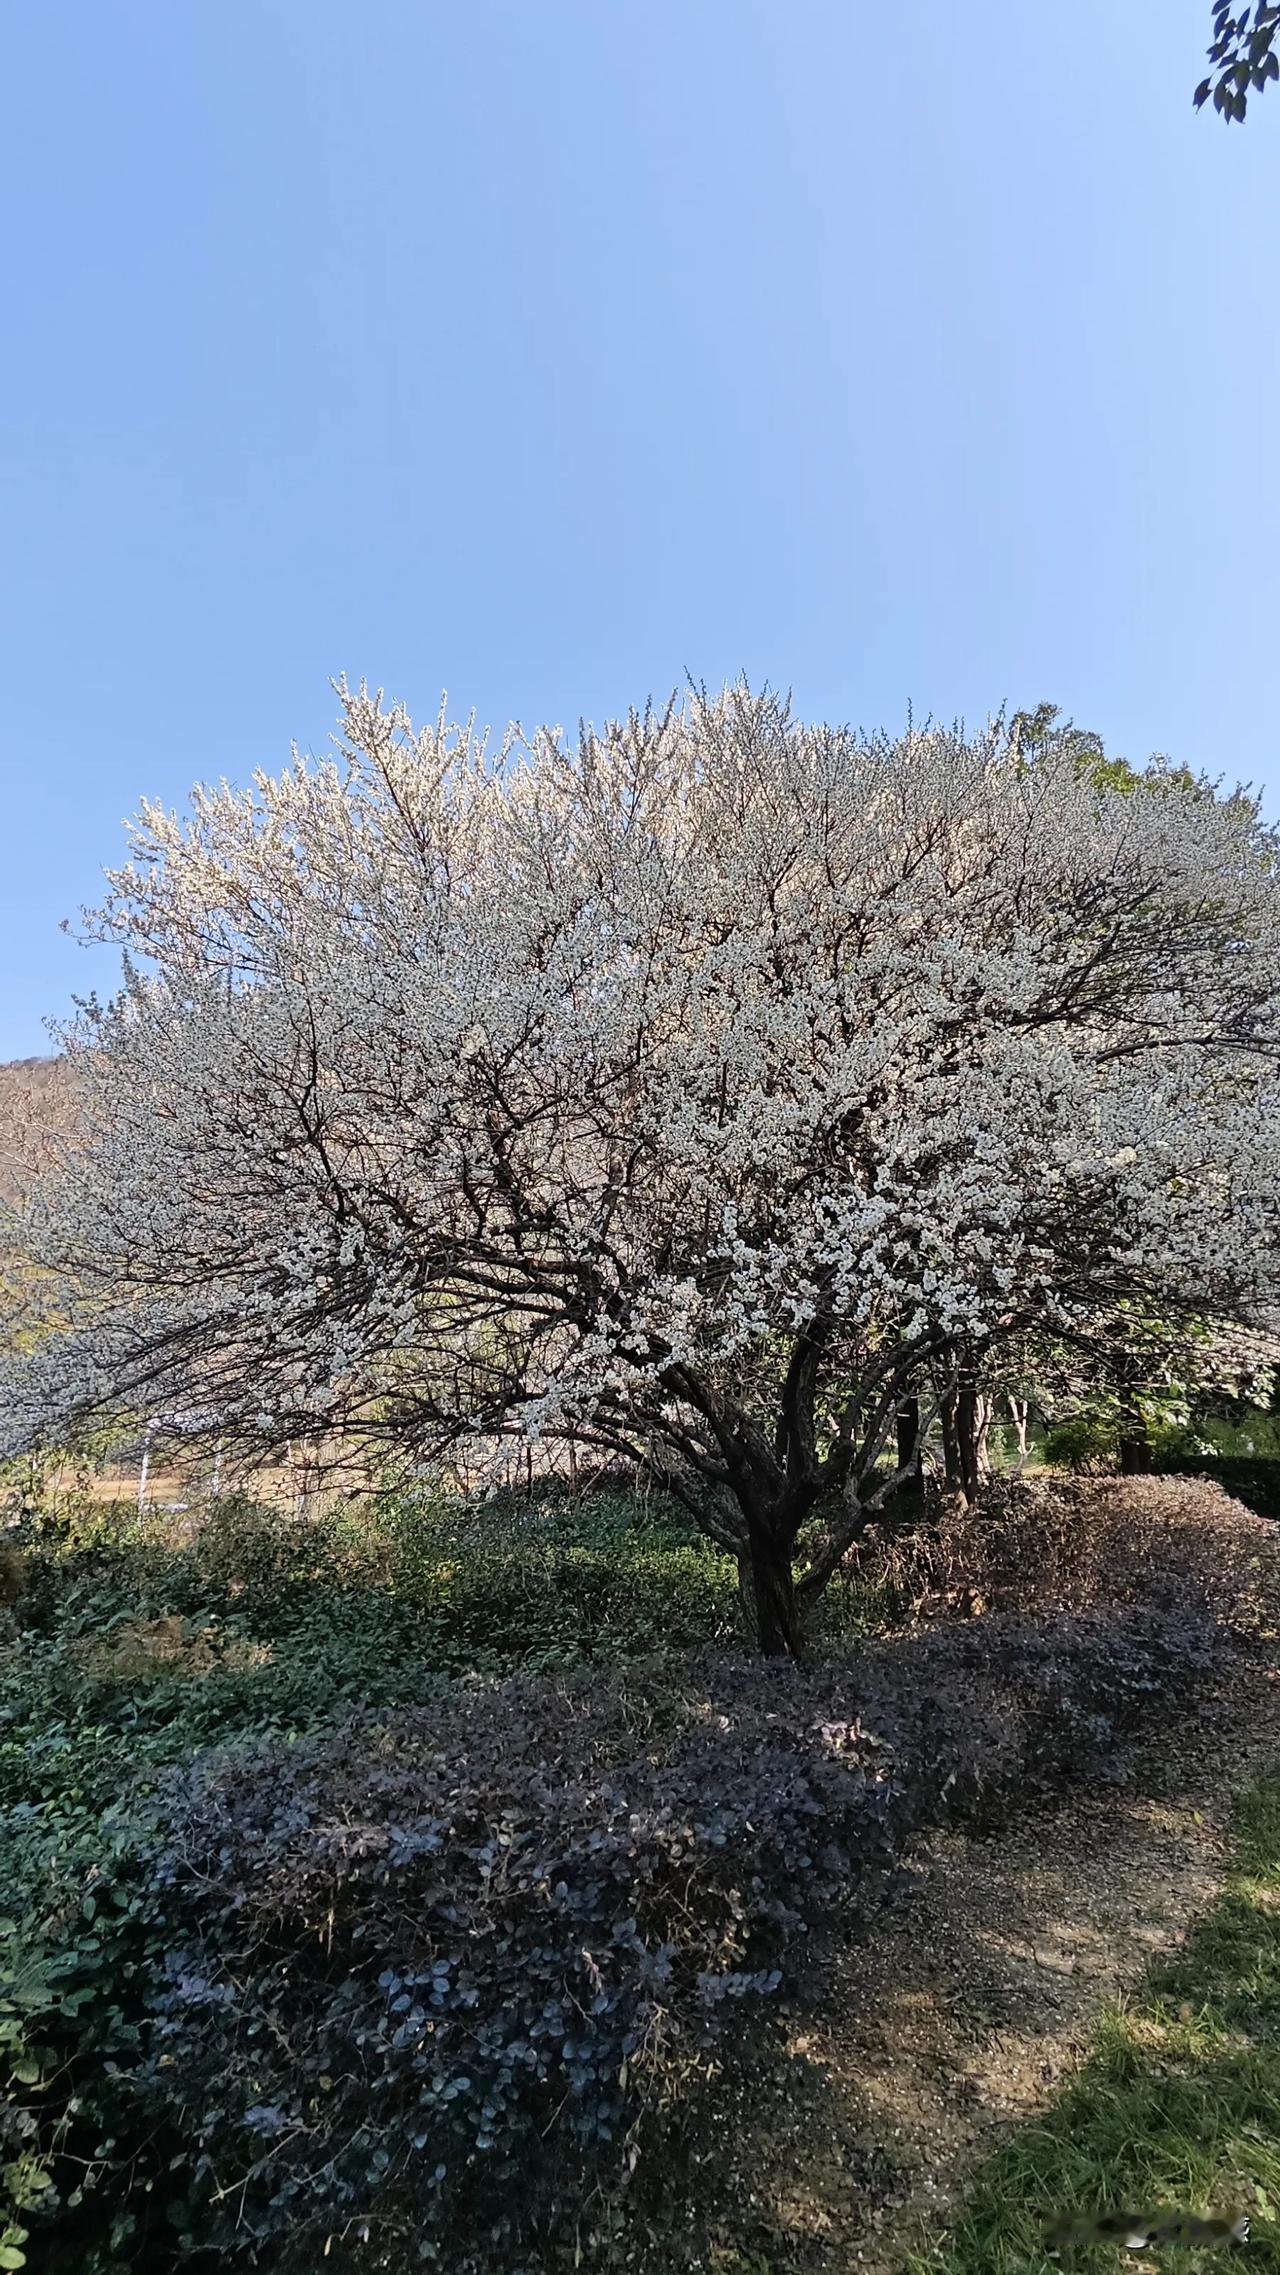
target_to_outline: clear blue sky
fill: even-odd
[[[46,1],[6,12],[4,355],[0,358],[1,620],[8,656],[0,742],[0,1057],[49,1048],[41,1022],[111,970],[58,932],[122,851],[121,820],[145,794],[179,805],[193,780],[285,764],[290,738],[319,751],[334,722],[333,675],[365,676],[427,718],[447,687],[454,714],[576,726],[695,677],[791,686],[800,711],[872,727],[1053,699],[1136,762],[1156,751],[1262,785],[1280,814],[1280,468],[1274,442],[1280,367],[1280,87],[1257,99],[1243,128],[1191,110],[1208,35],[1209,0],[519,0]]]

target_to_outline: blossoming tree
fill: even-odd
[[[1153,1467],[1153,1435],[1160,1430],[1189,1428],[1196,1413],[1224,1404],[1265,1409],[1280,1391],[1280,1332],[1242,1328],[1227,1320],[1199,1319],[1185,1312],[1164,1318],[1123,1298],[1052,1334],[1034,1332],[999,1344],[986,1379],[991,1410],[1008,1411],[1018,1436],[1020,1460],[1027,1458],[1027,1423],[1032,1410],[1050,1425],[1060,1420],[1087,1422],[1097,1432],[1098,1450],[1112,1450],[1122,1472],[1131,1473]]]
[[[280,1442],[323,1429],[437,1459],[468,1437],[574,1439],[633,1459],[684,1499],[713,1538],[738,1557],[766,1652],[797,1649],[803,1615],[902,1473],[876,1465],[909,1393],[928,1427],[937,1359],[1080,1318],[1118,1297],[1249,1322],[1274,1305],[1280,1158],[1280,871],[1255,800],[1173,781],[1113,792],[1048,744],[1028,766],[1003,734],[913,733],[898,742],[798,723],[780,699],[738,688],[579,734],[512,732],[498,753],[446,720],[418,735],[400,710],[342,686],[343,735],[333,761],[195,794],[187,819],[145,806],[96,924],[126,950],[126,987],[68,1033],[90,1134],[22,1228],[59,1323],[4,1379],[10,1444],[105,1408],[214,1410],[221,1433]]]

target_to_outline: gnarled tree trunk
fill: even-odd
[[[754,1629],[758,1647],[765,1656],[802,1658],[804,1645],[799,1607],[796,1596],[790,1552],[767,1521],[752,1519],[749,1525],[749,1544],[745,1555],[739,1555],[739,1587]]]

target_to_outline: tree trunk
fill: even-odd
[[[959,1484],[967,1500],[973,1501],[988,1470],[985,1446],[985,1434],[989,1421],[989,1403],[979,1396],[975,1375],[969,1370],[961,1375],[956,1402],[956,1430],[960,1473]]]
[[[977,1478],[981,1481],[989,1478],[991,1474],[991,1463],[989,1445],[989,1435],[994,1407],[993,1399],[981,1395],[977,1401],[978,1410],[975,1446]]]
[[[959,1488],[962,1483],[962,1470],[958,1421],[958,1400],[955,1391],[948,1391],[942,1395],[940,1403],[940,1416],[943,1444],[945,1486],[950,1491]]]
[[[897,1468],[908,1472],[881,1511],[880,1523],[891,1535],[912,1529],[920,1523],[923,1515],[925,1486],[919,1400],[912,1396],[898,1408],[896,1418]]]
[[[1152,1470],[1153,1450],[1144,1428],[1140,1424],[1136,1431],[1122,1430],[1118,1446],[1120,1472],[1125,1475],[1147,1474]]]
[[[789,1552],[782,1547],[769,1526],[752,1520],[749,1529],[749,1546],[746,1555],[739,1558],[739,1583],[755,1632],[758,1647],[765,1657],[789,1656],[798,1659],[803,1656],[803,1640]]]
[[[920,1424],[919,1400],[913,1397],[903,1402],[897,1410],[897,1467],[909,1471],[902,1488],[908,1492],[917,1488],[921,1475]]]
[[[1028,1426],[1029,1401],[1009,1393],[1008,1402],[1017,1435],[1018,1449],[1018,1468],[1020,1472],[1029,1457]]]
[[[1146,1474],[1152,1469],[1153,1451],[1135,1391],[1130,1383],[1120,1384],[1120,1426],[1118,1446],[1120,1472],[1125,1475]]]

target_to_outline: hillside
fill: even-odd
[[[58,1056],[24,1058],[0,1064],[0,1202],[20,1201],[56,1157],[58,1144],[76,1128],[75,1087],[66,1061]]]

